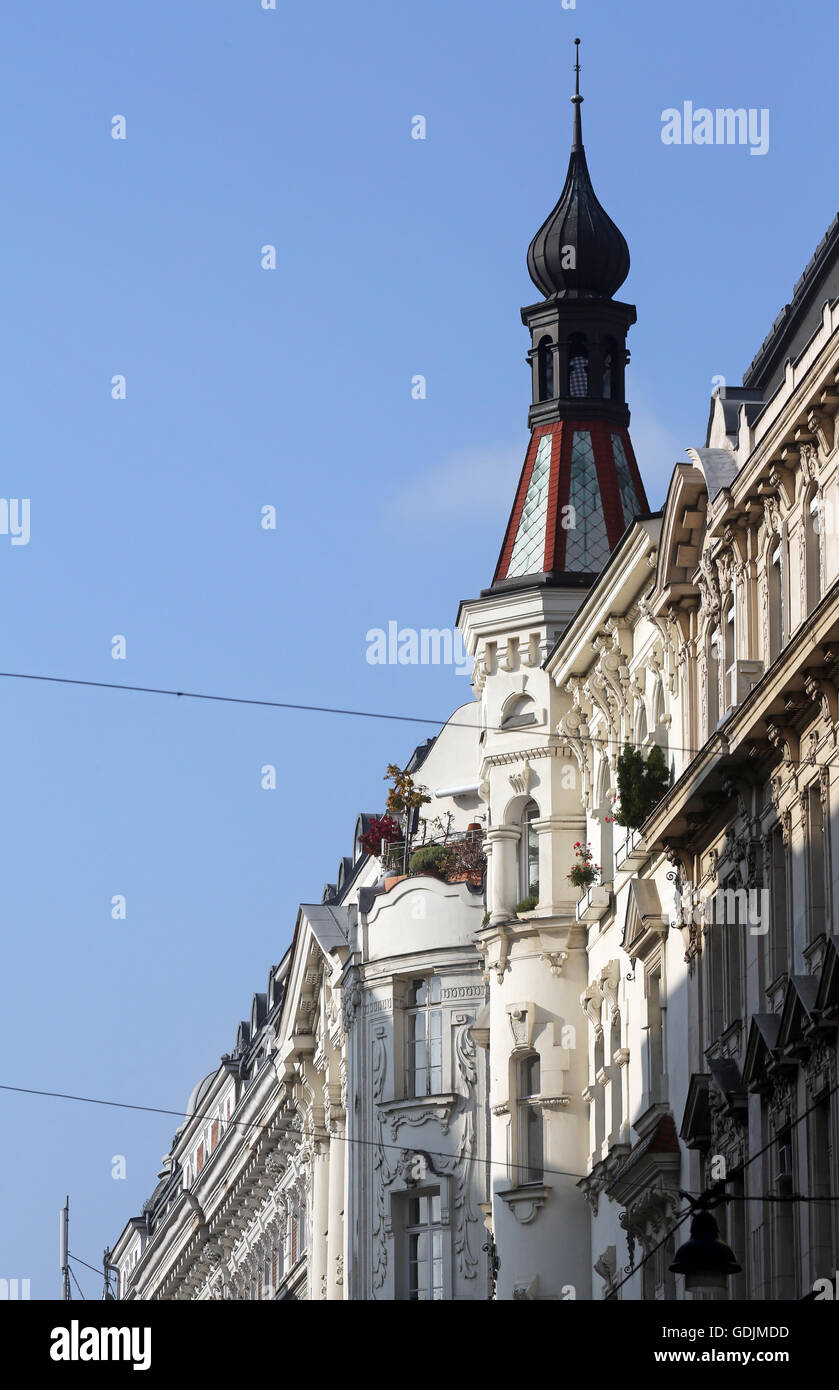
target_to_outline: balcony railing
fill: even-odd
[[[383,876],[403,875],[410,871],[410,861],[413,854],[422,849],[437,847],[450,852],[448,865],[438,874],[449,882],[466,881],[478,887],[482,883],[486,864],[486,859],[483,849],[483,830],[453,831],[446,835],[412,839],[406,850],[404,839],[384,845],[380,859]]]

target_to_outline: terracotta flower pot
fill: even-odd
[[[387,876],[384,884],[386,892],[390,891],[395,885],[407,878],[407,875],[403,874]]]

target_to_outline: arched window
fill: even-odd
[[[645,743],[648,735],[648,725],[645,700],[639,700],[639,709],[637,717],[635,741],[637,746],[640,747]]]
[[[522,818],[522,830],[520,844],[520,889],[523,900],[532,896],[539,898],[539,838],[535,823],[539,816],[539,807],[535,801],[531,801],[526,805]]]
[[[542,1110],[539,1100],[541,1086],[539,1054],[533,1052],[519,1061],[518,1068],[519,1170],[515,1177],[517,1184],[541,1183],[544,1175]]]
[[[569,396],[573,398],[581,398],[589,395],[589,362],[587,342],[585,336],[581,334],[572,334],[569,340]]]
[[[553,343],[549,337],[545,336],[539,342],[537,351],[538,355],[538,379],[539,401],[554,399],[554,391]]]

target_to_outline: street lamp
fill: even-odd
[[[702,1197],[695,1204],[696,1209],[691,1222],[690,1238],[679,1248],[669,1270],[684,1276],[686,1291],[691,1292],[699,1290],[726,1290],[728,1277],[742,1271],[732,1251],[720,1238],[718,1224],[708,1206],[719,1201],[708,1195]]]

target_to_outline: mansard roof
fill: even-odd
[[[768,399],[783,382],[786,360],[795,360],[820,326],[822,307],[826,301],[834,301],[839,295],[839,214],[838,212],[794,287],[792,298],[776,318],[769,333],[743,377],[744,387],[757,389]]]
[[[348,908],[329,904],[301,904],[300,911],[305,917],[323,953],[327,955],[334,949],[347,946],[349,938],[350,912]]]

